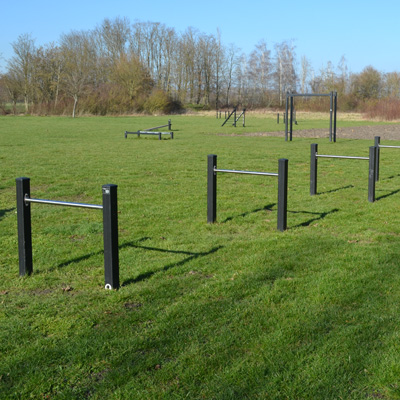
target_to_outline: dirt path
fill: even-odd
[[[392,125],[380,125],[356,127],[337,128],[336,136],[338,141],[340,138],[353,139],[369,139],[374,140],[374,136],[380,136],[381,140],[400,140],[400,124],[394,124]],[[318,138],[329,137],[329,129],[321,129],[301,130],[293,129],[293,133],[292,135],[293,139],[297,137],[301,137]],[[243,135],[250,136],[280,136],[284,137],[284,131],[278,131],[280,132],[251,133]]]

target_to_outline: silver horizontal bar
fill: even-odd
[[[234,170],[218,169],[214,169],[214,172],[232,173],[243,174],[257,175],[272,176],[278,176],[278,173],[259,172],[249,171]]]
[[[396,146],[384,145],[379,145],[379,148],[382,148],[380,147],[385,148],[400,148],[400,146]]]
[[[26,203],[38,203],[54,205],[66,206],[83,208],[98,209],[103,209],[103,205],[90,204],[82,203],[68,202],[52,200],[43,199],[31,198],[25,196],[25,199],[24,199]]]
[[[369,160],[369,157],[361,157],[347,156],[329,155],[316,155],[316,157],[327,158],[333,158],[350,159],[356,159],[365,160]]]

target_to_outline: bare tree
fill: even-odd
[[[73,106],[72,117],[74,118],[76,114],[76,107],[79,99],[85,92],[88,88],[90,83],[92,83],[94,78],[93,74],[96,68],[95,48],[93,45],[93,38],[90,32],[80,31],[74,31],[69,34],[62,35],[61,40],[61,48],[64,67],[62,77],[63,87],[66,93],[73,98],[74,102]]]
[[[283,97],[285,93],[289,90],[295,91],[296,87],[295,58],[295,47],[293,42],[285,41],[275,45],[275,86],[278,93],[279,99],[279,104],[282,105],[283,101]]]
[[[20,86],[20,90],[24,99],[25,111],[28,112],[30,100],[32,94],[33,70],[33,59],[35,51],[35,42],[29,34],[22,34],[18,38],[12,45],[15,55],[8,61],[8,70],[13,74],[13,79],[19,82]]]
[[[300,89],[301,93],[306,93],[307,91],[308,80],[310,75],[311,69],[311,64],[309,60],[308,60],[306,56],[302,56],[301,61],[300,83]]]

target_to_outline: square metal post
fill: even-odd
[[[208,163],[207,186],[207,223],[214,223],[216,220],[216,195],[217,185],[216,172],[213,171],[217,166],[217,155],[212,154],[208,156]]]
[[[108,184],[102,186],[103,198],[103,227],[104,249],[104,262],[105,284],[105,289],[118,289],[120,285],[119,280],[119,271],[118,226],[118,217],[117,194],[117,185]]]
[[[287,201],[288,179],[288,159],[279,159],[278,162],[278,205],[277,228],[278,230],[283,231],[287,229]]]
[[[375,136],[374,141],[374,146],[377,148],[376,153],[376,159],[375,176],[375,180],[378,181],[379,181],[379,177],[380,161],[380,147],[379,149],[380,142],[380,138],[379,136]]]
[[[285,112],[284,116],[285,128],[285,141],[288,141],[288,113],[289,103],[288,105],[289,99],[289,94],[287,91],[286,96]]]
[[[294,98],[292,94],[290,96],[290,139],[288,140],[292,141],[293,125],[293,116],[294,102]]]
[[[171,119],[169,119],[168,122],[168,130],[171,130]],[[218,115],[218,112],[217,113]]]
[[[31,204],[25,202],[25,196],[30,197],[30,179],[25,177],[16,178],[16,190],[17,212],[18,238],[19,264],[19,275],[22,276],[31,274],[33,270],[32,253],[31,219]]]
[[[336,131],[337,113],[337,92],[334,92],[334,120],[333,137],[333,142],[336,142]]]
[[[316,195],[317,193],[317,158],[318,144],[311,144],[311,149],[310,170],[310,195]]]
[[[377,147],[373,146],[372,145],[369,149],[369,170],[368,191],[368,201],[370,202],[374,202],[375,200],[375,192],[376,164],[376,159]]]

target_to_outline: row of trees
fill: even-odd
[[[27,34],[21,35],[12,45],[15,54],[7,62],[7,71],[0,76],[0,104],[11,103],[16,111],[16,103],[23,102],[26,112],[49,113],[82,112],[95,114],[122,113],[137,111],[153,112],[157,111],[170,112],[183,107],[221,107],[239,104],[249,108],[276,106],[282,106],[288,90],[319,93],[335,90],[339,93],[339,107],[345,110],[354,109],[369,101],[384,98],[400,98],[400,73],[383,74],[371,67],[367,67],[360,74],[349,74],[344,56],[336,67],[330,62],[319,71],[314,71],[309,60],[304,55],[298,63],[293,41],[285,41],[275,44],[271,50],[262,39],[250,54],[245,54],[233,44],[223,45],[219,31],[214,35],[201,33],[191,27],[181,34],[161,23],[139,22],[131,24],[127,18],[117,18],[113,20],[106,19],[94,29],[89,31],[75,31],[62,35],[57,42],[37,47],[33,38]]]

